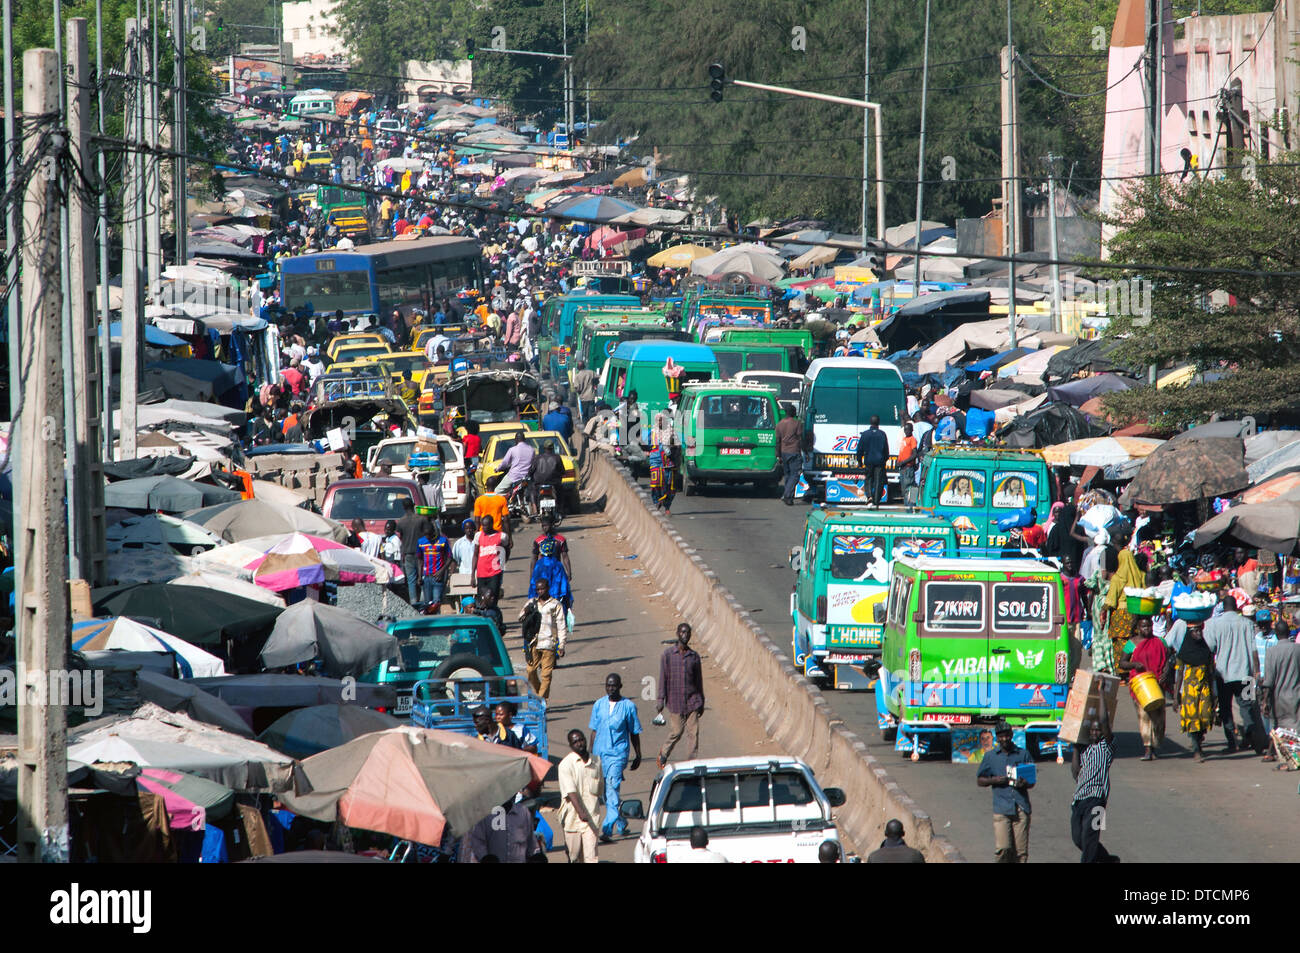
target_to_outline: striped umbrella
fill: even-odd
[[[344,583],[389,583],[397,574],[395,567],[385,561],[372,558],[332,540],[304,533],[288,533],[250,539],[214,550],[195,559],[200,565],[230,567],[250,571],[255,584],[277,592],[329,581]]]

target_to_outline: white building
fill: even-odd
[[[282,5],[283,29],[284,42],[292,42],[298,63],[331,61],[346,57],[346,48],[339,33],[337,21],[334,12],[334,0],[300,0],[300,2],[287,2]]]
[[[404,69],[404,91],[411,100],[431,101],[441,95],[462,96],[468,93],[472,85],[472,60],[442,60],[426,62],[407,60]]]

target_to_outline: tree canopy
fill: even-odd
[[[1166,366],[1189,363],[1207,378],[1188,387],[1144,388],[1107,395],[1107,407],[1124,419],[1178,424],[1201,420],[1216,412],[1230,415],[1267,413],[1295,407],[1300,389],[1300,270],[1300,221],[1294,212],[1300,200],[1300,153],[1283,153],[1271,161],[1235,154],[1229,162],[1242,170],[1221,179],[1178,181],[1177,176],[1137,181],[1110,224],[1120,230],[1110,244],[1111,260],[1134,265],[1132,274],[1153,282],[1152,315],[1148,324],[1142,317],[1122,316],[1113,320],[1106,334],[1120,341],[1117,357],[1128,364]],[[1157,271],[1142,265],[1186,267],[1188,272]]]

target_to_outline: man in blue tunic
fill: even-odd
[[[601,841],[609,842],[615,829],[621,835],[628,834],[628,825],[621,815],[621,786],[625,769],[637,770],[641,761],[640,735],[642,730],[635,704],[621,695],[622,680],[618,674],[612,672],[605,680],[606,697],[597,700],[593,705],[589,728],[591,732],[590,750],[600,758],[604,773],[606,813],[602,823]],[[634,756],[628,765],[629,747]]]

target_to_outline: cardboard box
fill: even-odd
[[[1104,695],[1111,726],[1113,730],[1120,681],[1117,677],[1080,669],[1076,673],[1068,696],[1058,739],[1074,745],[1087,740],[1092,725],[1098,723],[1101,700]]]

